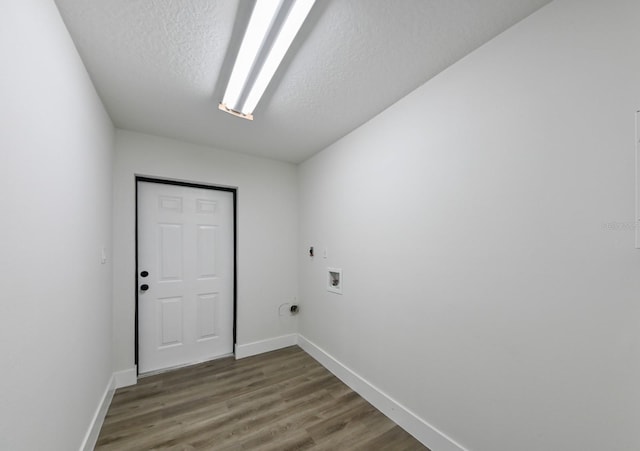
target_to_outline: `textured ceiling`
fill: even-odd
[[[246,121],[221,112],[218,108],[252,4],[249,0],[55,0],[112,120],[118,127],[296,163],[306,159],[368,120],[444,69],[551,0],[318,0],[282,65],[254,113],[255,121]]]

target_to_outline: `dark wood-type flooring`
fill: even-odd
[[[160,449],[183,450],[348,450],[429,450],[341,382],[301,349],[296,346],[236,361],[233,357],[221,359],[139,379],[137,385],[117,390],[106,417],[96,446],[96,450],[143,450]]]

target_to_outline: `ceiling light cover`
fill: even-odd
[[[249,22],[238,53],[225,94],[219,108],[234,115],[248,119],[253,119],[253,112],[290,46],[316,0],[256,0]]]

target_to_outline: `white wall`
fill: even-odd
[[[296,256],[297,224],[296,169],[294,165],[127,131],[118,130],[116,136],[114,236],[114,334],[115,370],[125,370],[134,367],[135,256],[135,175],[140,175],[237,188],[237,261],[238,293],[237,344],[245,345],[286,335],[297,331],[296,317],[278,315],[278,305],[292,301],[297,295],[297,260]]]
[[[640,1],[557,0],[503,34],[299,167],[300,254],[311,245],[328,248],[329,258],[300,258],[301,334],[374,385],[470,450],[484,451],[573,450],[640,450],[640,251],[634,249],[634,113],[640,106],[640,62],[638,58]],[[343,296],[326,292],[326,266],[343,268]],[[631,227],[608,226],[613,222],[626,223]]]
[[[0,228],[0,279],[2,290],[0,305],[0,450],[72,450],[80,447],[111,376],[111,265],[99,262],[103,244],[110,253],[111,231],[111,173],[114,129],[97,96],[53,1],[21,0],[0,2],[0,184],[3,194]]]

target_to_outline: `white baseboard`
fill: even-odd
[[[137,367],[135,366],[129,369],[125,370],[118,371],[113,373],[115,384],[115,389],[120,388],[128,386],[137,384]]]
[[[236,345],[235,350],[235,355],[236,359],[239,359],[275,350],[295,345],[297,344],[298,334],[290,334],[241,345]]]
[[[85,436],[80,449],[82,451],[93,451],[96,443],[106,415],[114,394],[116,388],[114,375],[112,375],[108,383],[104,393],[93,417],[88,430]]]
[[[433,451],[466,451],[463,447],[428,423],[344,365],[322,349],[301,335],[298,335],[297,340],[299,346],[353,390],[359,394],[384,414],[412,435],[418,440]]]

